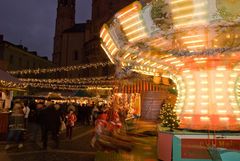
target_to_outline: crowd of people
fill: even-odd
[[[19,149],[23,147],[24,136],[26,133],[30,133],[31,138],[26,138],[36,143],[40,141],[42,142],[42,148],[47,150],[48,144],[48,136],[50,132],[55,143],[55,148],[59,148],[59,136],[64,130],[66,133],[66,139],[71,140],[73,135],[73,129],[77,122],[80,125],[95,126],[95,133],[90,143],[92,147],[96,147],[96,145],[103,147],[112,147],[105,142],[111,142],[108,137],[115,138],[121,133],[125,126],[125,121],[127,117],[128,113],[128,109],[124,107],[120,109],[119,108],[115,108],[113,104],[95,104],[94,102],[86,104],[71,104],[63,103],[61,104],[50,101],[44,101],[36,103],[35,101],[32,103],[24,103],[19,100],[15,101],[11,110],[11,114],[9,120],[9,130],[7,140],[6,150],[10,148],[12,144],[17,144]],[[123,147],[129,149],[129,146],[124,145],[124,147],[122,142],[120,147]],[[129,142],[129,140],[124,140],[122,136],[121,142],[125,141]]]

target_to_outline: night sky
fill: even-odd
[[[0,0],[0,34],[4,34],[4,40],[11,42],[15,44],[21,44],[25,46],[32,51],[37,51],[39,56],[48,56],[51,60],[51,56],[53,49],[53,41],[55,25],[56,16],[57,0]],[[76,5],[76,23],[83,22],[91,18],[91,0],[76,0],[77,4]]]

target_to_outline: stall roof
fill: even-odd
[[[0,69],[0,80],[2,80],[7,82],[20,83],[20,81],[16,78],[12,76],[8,73]]]

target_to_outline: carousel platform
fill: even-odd
[[[127,137],[129,137],[132,141],[134,145],[133,149],[132,150],[128,152],[124,151],[117,151],[119,152],[113,151],[108,151],[106,152],[102,151],[98,151],[96,154],[95,161],[146,161],[157,161],[156,144],[156,129],[157,125],[155,122],[151,122],[139,120],[136,120],[132,126],[134,126],[134,128],[130,128],[132,129],[127,132]]]

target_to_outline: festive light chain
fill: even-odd
[[[18,74],[22,75],[33,74],[37,75],[38,74],[48,73],[63,72],[61,71],[67,72],[71,71],[80,70],[93,67],[96,68],[99,66],[103,66],[102,67],[109,65],[113,65],[112,64],[111,62],[100,62],[102,63],[88,64],[81,65],[67,66],[55,68],[35,69],[34,70],[30,69],[21,70],[13,71],[7,71],[11,74],[14,75],[18,75]]]
[[[6,81],[0,80],[0,87],[9,88],[17,88],[22,89],[27,87],[27,86],[21,83],[8,82]]]
[[[31,87],[38,88],[44,88],[58,90],[112,90],[113,85],[97,85],[93,86],[85,85],[66,85],[52,84],[36,83],[24,83],[24,85],[33,86]]]
[[[61,79],[43,79],[27,78],[19,78],[20,81],[25,82],[43,83],[61,83],[61,84],[65,83],[66,85],[66,83],[70,84],[68,83],[75,84],[90,84],[94,83],[94,84],[98,83],[109,82],[109,83],[114,81],[114,77],[112,76],[109,77],[105,76],[103,77],[93,77],[77,78],[73,78],[65,79],[67,78]]]

